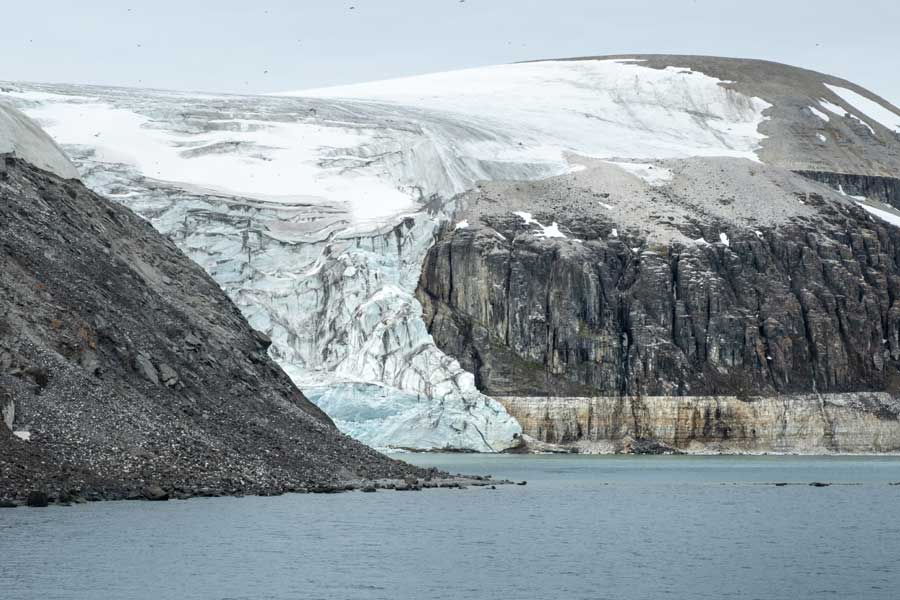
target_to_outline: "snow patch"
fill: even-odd
[[[865,201],[868,199],[864,196],[852,195],[847,194],[840,183],[838,185],[837,191],[842,195],[853,199],[857,201]]]
[[[820,100],[819,103],[825,108],[831,112],[840,116],[855,120],[863,125],[875,136],[875,132],[871,125],[865,121],[860,119],[855,115],[851,113],[844,108],[824,100]]]
[[[842,195],[850,198],[854,200],[856,204],[872,215],[895,226],[900,227],[900,216],[892,212],[877,208],[868,203],[868,199],[864,196],[854,195],[848,195],[839,183],[837,191]]]
[[[548,238],[567,238],[559,229],[559,226],[555,221],[547,226],[541,224],[533,217],[532,213],[520,211],[515,211],[514,214],[522,218],[526,225],[537,225],[541,230],[535,234],[539,237]]]
[[[455,224],[454,229],[454,230],[458,230],[468,228],[469,224],[468,220],[463,220]]]
[[[558,224],[554,221],[551,225],[547,226],[542,226],[542,232],[538,234],[540,237],[549,238],[567,238],[559,229]]]
[[[869,118],[874,120],[892,132],[900,132],[900,115],[891,110],[879,103],[853,91],[842,87],[826,84],[829,89]]]
[[[722,232],[718,235],[720,240],[725,246],[730,246],[730,241],[726,233]]]
[[[533,217],[531,213],[519,211],[515,211],[513,214],[517,215],[524,220],[526,225],[535,224],[539,224]]]
[[[850,116],[850,114],[847,110],[840,106],[823,99],[819,99],[819,104],[826,110],[832,113],[842,117]]]
[[[895,226],[900,227],[900,216],[888,211],[876,208],[864,202],[857,200],[857,204],[869,213],[890,224]]]
[[[812,106],[807,107],[812,113],[815,116],[826,122],[830,122],[830,117],[825,113]]]
[[[660,186],[664,185],[672,180],[674,176],[671,170],[650,164],[613,161],[603,161],[609,164],[614,165],[641,179],[646,183],[652,186]]]
[[[13,431],[13,435],[20,439],[24,441],[31,441],[31,432],[24,430],[16,430],[18,431]]]

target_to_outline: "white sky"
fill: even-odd
[[[666,53],[707,54],[776,60],[849,78],[900,105],[900,77],[896,74],[900,52],[900,3],[896,0],[679,0],[271,0],[34,0],[3,3],[0,13],[4,25],[0,43],[0,80],[86,83],[213,91],[262,92],[300,89],[530,59],[621,53]]]

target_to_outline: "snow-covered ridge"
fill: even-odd
[[[343,430],[376,447],[503,449],[521,429],[497,402],[478,393],[472,376],[434,346],[414,295],[423,259],[440,224],[452,218],[452,197],[484,180],[541,178],[571,172],[570,153],[609,159],[642,179],[663,183],[668,174],[627,160],[720,155],[755,159],[766,102],[727,89],[716,79],[685,69],[650,70],[633,61],[588,61],[509,65],[281,97],[219,96],[78,86],[16,85],[6,96],[39,122],[75,159],[87,184],[138,212],[171,238],[218,281],[255,327],[273,337],[273,355],[311,399],[324,408]],[[563,235],[553,223],[540,226],[544,236]]]

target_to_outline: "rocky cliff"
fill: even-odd
[[[846,394],[785,394],[762,397],[706,396],[512,397],[498,398],[519,421],[529,437],[523,446],[536,450],[571,451],[590,453],[799,453],[803,454],[896,452],[898,448],[897,420],[900,405],[894,396],[886,393],[850,393]]]
[[[253,329],[212,279],[142,218],[88,190],[81,182],[39,169],[17,156],[0,155],[0,411],[0,499],[22,499],[32,489],[48,493],[52,497],[118,498],[167,493],[177,495],[256,493],[266,494],[374,478],[395,478],[420,474],[417,469],[385,457],[340,433],[328,417],[302,394],[267,354],[270,340]],[[57,148],[56,164],[69,164]]]
[[[474,373],[479,390],[498,398],[521,423],[526,434],[548,443],[605,443],[617,448],[625,437],[649,438],[686,449],[880,451],[900,450],[898,404],[890,398],[900,391],[900,229],[871,214],[872,205],[781,169],[735,159],[693,159],[645,163],[581,160],[582,171],[542,182],[489,183],[459,199],[458,222],[446,228],[426,259],[418,295],[436,343]],[[847,401],[857,393],[867,393],[865,403]],[[890,207],[881,204],[880,213],[891,218]]]

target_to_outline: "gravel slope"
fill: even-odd
[[[0,424],[0,498],[23,500],[31,490],[42,490],[57,498],[115,499],[153,494],[153,485],[172,495],[271,493],[336,485],[353,481],[422,475],[420,470],[388,458],[341,434],[326,415],[310,403],[266,353],[270,340],[252,330],[238,310],[209,276],[143,219],[86,189],[78,180],[65,180],[8,155],[0,158],[0,398],[6,426]]]

